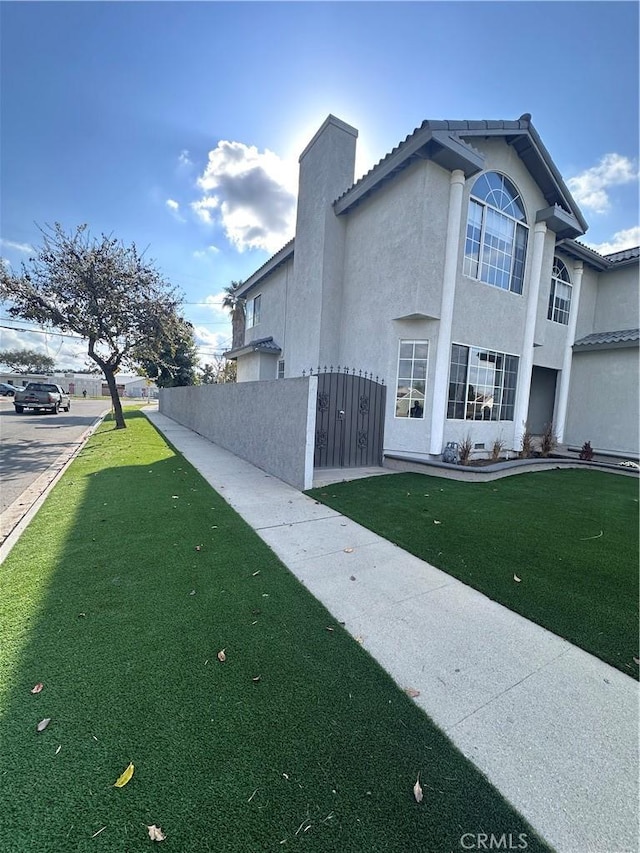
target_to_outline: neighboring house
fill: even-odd
[[[101,374],[67,373],[56,373],[45,375],[23,375],[12,373],[0,374],[0,381],[20,387],[31,381],[40,381],[46,379],[60,385],[73,396],[82,396],[85,390],[88,397],[110,396],[109,389]],[[158,398],[158,389],[155,383],[149,381],[144,378],[118,374],[116,378],[117,386],[120,397],[153,398]]]
[[[247,300],[244,344],[225,354],[237,362],[238,382],[298,377],[311,369],[349,367],[384,378],[387,388],[383,451],[426,459],[440,456],[446,443],[470,437],[477,450],[489,450],[496,439],[518,450],[525,427],[539,434],[550,421],[560,442],[579,446],[587,440],[600,451],[638,456],[638,248],[604,257],[577,242],[588,226],[527,114],[515,121],[425,121],[359,181],[353,183],[357,130],[330,115],[301,155],[296,237],[258,269],[238,291]]]

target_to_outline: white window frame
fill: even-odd
[[[451,346],[447,407],[447,419],[462,421],[502,421],[513,422],[515,415],[515,403],[518,384],[520,359],[517,355],[455,342]],[[479,381],[482,369],[480,365],[471,365],[471,357],[484,355],[487,363],[497,363],[498,359],[503,359],[500,369],[500,384],[495,383],[496,368],[487,367],[484,371],[487,376],[493,369],[494,379],[492,384]],[[453,362],[454,346],[466,350],[466,365],[459,361]],[[458,376],[454,378],[454,367],[464,367],[464,380]],[[451,392],[453,386],[457,388],[463,385],[463,396]],[[505,383],[507,375],[515,375],[513,386]],[[478,388],[490,388],[491,395],[477,393]],[[455,407],[462,407],[463,417],[455,415]],[[511,417],[504,417],[505,411],[511,410]],[[505,391],[509,395],[509,399],[505,400]],[[474,393],[470,395],[470,388],[474,388]],[[494,418],[494,407],[498,416]],[[516,368],[508,370],[508,366]]]
[[[511,179],[500,172],[490,171],[482,174],[474,181],[469,198],[464,240],[463,274],[468,277],[517,295],[522,295],[524,289],[529,231],[526,219],[526,213],[521,194]],[[500,266],[489,263],[492,247],[486,244],[488,211],[513,224],[513,235],[511,245],[508,288],[495,281],[490,281],[492,268],[496,271],[495,279],[502,270]],[[497,175],[503,182],[503,192],[508,191],[512,199],[506,207],[520,207],[523,217],[519,218],[507,212],[479,195],[474,195],[474,189],[482,178],[488,174]],[[469,228],[472,207],[475,203],[480,209],[480,233],[478,241],[478,255],[468,254],[467,249],[470,241]],[[517,257],[518,233],[523,235],[523,253],[521,275],[514,279]],[[509,184],[513,191],[505,186],[505,182]],[[483,267],[487,266],[486,278]]]
[[[548,320],[562,325],[568,325],[570,315],[572,296],[572,286],[569,271],[565,263],[559,257],[554,257],[547,317]],[[559,291],[564,289],[568,292],[565,296],[559,295]]]
[[[261,306],[261,294],[258,294],[250,300],[247,302],[246,326],[248,329],[260,324]]]
[[[401,420],[424,420],[426,413],[426,405],[429,355],[429,339],[399,339],[396,378],[396,392],[394,408],[394,418]],[[403,408],[406,402],[406,414],[398,414],[399,406],[399,397],[398,392],[402,380],[409,382],[408,393],[402,396],[401,401]],[[420,357],[415,356],[416,346],[426,346],[426,357]],[[420,399],[420,391],[412,386],[411,382],[424,382],[424,392]],[[415,371],[417,363],[424,363],[424,377],[413,375],[422,370]],[[403,356],[403,346],[412,345],[412,353],[410,358]],[[415,406],[421,408],[420,413],[411,414]],[[410,363],[407,376],[406,362]]]

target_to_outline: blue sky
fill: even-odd
[[[0,7],[1,56],[0,253],[16,271],[39,239],[38,225],[60,221],[68,230],[85,221],[96,235],[105,232],[147,249],[163,273],[186,294],[185,317],[195,324],[203,362],[230,344],[230,325],[220,307],[221,291],[231,280],[244,279],[293,235],[298,155],[329,112],[359,128],[357,179],[425,119],[515,119],[527,111],[591,225],[584,241],[604,252],[638,244],[638,3],[617,2],[233,2],[1,2]],[[3,330],[1,348],[46,347],[63,365],[82,367],[84,348],[67,339]]]

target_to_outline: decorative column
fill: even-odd
[[[523,343],[519,366],[514,415],[514,450],[518,450],[521,446],[522,439],[528,414],[533,362],[534,339],[536,323],[545,238],[548,229],[544,222],[537,222],[534,229],[532,255],[529,282]]]
[[[555,433],[558,443],[563,443],[565,427],[571,374],[573,344],[575,340],[577,317],[583,271],[583,262],[577,262],[573,270],[571,299],[568,328],[562,366],[555,419]]]
[[[443,446],[444,427],[446,416],[447,396],[455,291],[460,238],[463,193],[465,178],[463,170],[454,170],[451,175],[449,203],[441,304],[435,367],[435,377],[432,402],[430,454],[437,455],[442,454]]]

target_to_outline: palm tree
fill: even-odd
[[[237,295],[243,281],[232,281],[230,285],[224,289],[225,295],[222,302],[222,307],[229,310],[231,314],[232,328],[232,349],[242,346],[244,342],[245,322],[245,299]]]

